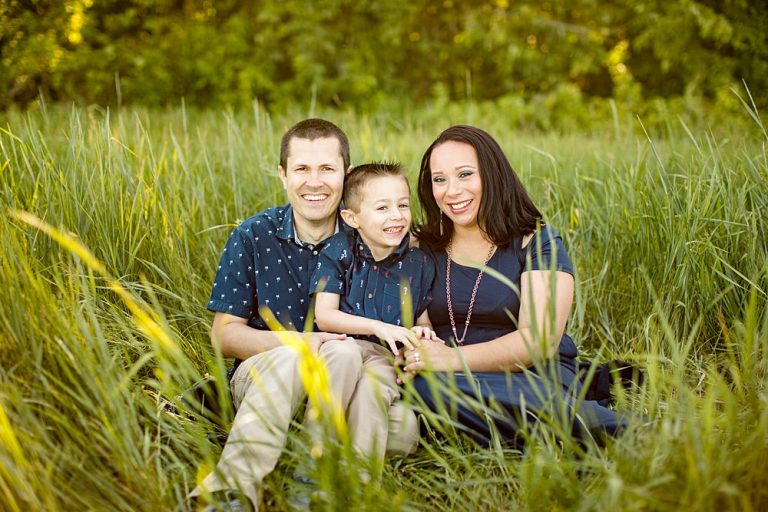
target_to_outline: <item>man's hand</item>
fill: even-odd
[[[343,340],[348,338],[346,334],[329,333],[325,332],[314,332],[310,334],[309,341],[310,348],[313,354],[313,355],[317,355],[321,347],[325,342],[333,340]]]
[[[403,343],[404,347],[410,350],[418,346],[419,342],[415,333],[407,328],[390,324],[383,322],[378,322],[374,331],[374,335],[380,339],[385,341],[396,356],[400,352],[397,346],[397,342]]]

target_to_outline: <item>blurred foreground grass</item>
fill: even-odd
[[[362,485],[330,457],[320,465],[330,510],[345,507],[373,510],[632,509],[768,509],[768,395],[768,158],[766,133],[755,114],[750,128],[694,125],[671,118],[664,130],[643,135],[639,121],[625,120],[604,133],[543,135],[509,131],[500,115],[487,120],[455,111],[437,123],[434,115],[389,116],[324,113],[350,133],[354,161],[398,158],[415,177],[422,151],[449,124],[471,120],[497,137],[550,223],[561,232],[578,272],[577,301],[568,329],[587,357],[630,359],[647,369],[646,386],[619,398],[618,408],[644,413],[649,420],[605,449],[587,451],[542,432],[522,454],[502,447],[481,450],[460,439],[428,440],[416,455],[388,463],[382,483]],[[220,376],[224,363],[212,354],[207,336],[211,317],[204,307],[220,249],[232,226],[254,212],[284,200],[275,172],[279,136],[301,116],[272,119],[257,108],[251,112],[119,111],[55,108],[40,112],[7,114],[0,127],[0,199],[2,203],[0,283],[0,510],[163,510],[179,508],[198,476],[215,462],[219,448],[209,440],[211,425],[169,412],[163,405],[207,371]],[[281,509],[292,462],[303,455],[298,447],[266,482],[265,509]],[[11,211],[28,212],[61,231],[71,249],[25,222]],[[71,251],[74,245],[89,248],[105,273]],[[130,301],[156,325],[149,330]]]

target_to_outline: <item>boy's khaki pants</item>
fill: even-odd
[[[238,489],[246,495],[257,508],[259,501],[258,488],[264,477],[273,470],[286,443],[289,426],[297,408],[307,398],[297,369],[299,356],[294,350],[283,346],[253,356],[242,362],[231,379],[231,388],[236,414],[229,436],[216,469],[208,475],[189,496],[198,496],[204,491],[211,492],[228,489]],[[347,424],[353,446],[358,453],[381,460],[385,454],[408,454],[416,448],[419,435],[416,417],[409,407],[396,401],[399,395],[388,349],[376,344],[349,338],[326,342],[321,346],[320,355],[327,366],[332,392],[346,412]]]

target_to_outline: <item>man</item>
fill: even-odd
[[[215,314],[211,332],[212,342],[224,356],[236,358],[236,368],[230,382],[236,416],[216,470],[207,476],[190,496],[198,496],[202,492],[224,491],[228,500],[235,489],[245,495],[258,508],[260,482],[275,466],[287,439],[287,432],[293,415],[306,396],[297,368],[298,354],[269,330],[259,311],[267,307],[286,328],[302,332],[309,314],[310,279],[324,241],[343,228],[338,216],[345,173],[350,166],[348,138],[336,125],[322,119],[307,119],[290,128],[281,139],[279,175],[288,198],[288,205],[271,208],[252,216],[234,229],[222,253],[208,306]],[[348,416],[349,431],[366,427],[365,422],[389,421],[388,453],[409,453],[419,439],[415,416],[406,407],[396,404],[389,411],[389,419],[374,406],[361,415],[358,410],[377,403],[374,390],[357,386],[362,372],[362,358],[356,344],[346,341],[344,335],[315,332],[309,338],[310,348],[324,360],[330,376],[331,391],[345,410],[356,409],[356,413]]]

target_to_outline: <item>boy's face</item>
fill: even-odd
[[[341,212],[345,221],[352,227],[358,230],[363,240],[368,246],[377,260],[382,259],[398,247],[409,230],[411,223],[411,214],[409,204],[409,186],[404,176],[384,176],[370,179],[363,185],[360,204],[355,210],[348,209]]]

